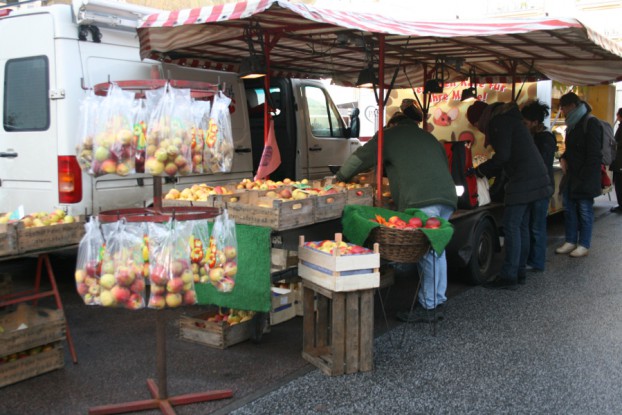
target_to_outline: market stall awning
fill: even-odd
[[[371,56],[377,67],[379,48],[376,34],[384,34],[385,85],[389,84],[397,68],[396,88],[423,84],[424,80],[435,75],[434,66],[441,61],[445,70],[443,77],[448,81],[464,80],[472,68],[477,75],[478,82],[511,82],[513,77],[517,81],[549,79],[572,85],[586,85],[615,82],[622,79],[622,47],[574,19],[565,18],[507,19],[436,21],[400,20],[375,14],[336,10],[282,0],[253,0],[214,6],[165,12],[148,16],[140,24],[138,30],[142,57],[189,66],[237,72],[241,60],[249,55],[248,43],[243,34],[249,23],[258,24],[264,34],[270,57],[272,74],[294,77],[331,78],[344,85],[354,85],[360,70],[367,65]]]

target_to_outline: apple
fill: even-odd
[[[150,285],[150,291],[151,295],[162,295],[166,294],[166,285],[157,285],[154,284]]]
[[[290,189],[284,189],[279,192],[279,196],[284,199],[291,199],[292,197],[292,193]]]
[[[225,277],[226,276],[232,278],[236,275],[238,270],[237,263],[232,261],[230,261],[225,263],[223,268]]]
[[[116,173],[117,169],[117,165],[115,161],[109,159],[104,161],[101,165],[100,172],[102,172],[106,174],[112,174]]]
[[[434,229],[439,228],[441,225],[441,223],[439,219],[435,217],[431,217],[427,219],[425,226],[425,228]]]
[[[100,277],[100,278],[99,282],[101,287],[106,290],[110,290],[116,283],[115,275],[111,274],[105,274]]]
[[[115,272],[115,266],[113,261],[109,259],[105,259],[102,263],[101,265],[100,274],[107,274],[105,273],[114,274]]]
[[[79,295],[83,297],[88,293],[89,287],[85,284],[81,282],[77,284],[77,291],[79,294]]]
[[[182,295],[179,293],[168,293],[165,298],[165,301],[167,306],[172,308],[179,307],[182,303]]]
[[[136,293],[132,293],[129,298],[126,304],[126,307],[134,310],[142,308],[144,305],[144,300],[142,296],[140,294]]]
[[[183,297],[183,301],[184,305],[191,305],[195,304],[197,300],[196,296],[196,292],[193,290],[189,290],[184,293]]]
[[[149,307],[152,308],[161,309],[165,307],[166,305],[166,300],[164,296],[162,295],[153,295],[153,292],[149,300]]]
[[[125,266],[119,266],[115,274],[116,275],[116,279],[119,284],[123,286],[130,286],[133,282],[135,278],[135,273],[129,267]]]
[[[194,281],[194,275],[192,270],[190,269],[186,269],[182,272],[181,277],[180,277],[184,284],[186,284],[190,283]],[[192,265],[196,265],[198,264],[194,264]]]
[[[118,285],[113,287],[110,291],[114,297],[115,301],[119,303],[123,303],[127,302],[130,296],[130,292],[128,288],[119,286]]]
[[[236,258],[237,256],[237,251],[236,247],[232,246],[226,246],[224,249],[224,253],[227,260],[231,260]]]
[[[210,269],[209,274],[208,272],[209,277],[212,282],[218,282],[222,280],[225,276],[225,273],[223,268],[219,267],[215,268]]]
[[[86,274],[92,277],[96,276],[98,274],[97,269],[97,261],[95,260],[89,260],[85,266],[85,268]]]
[[[145,291],[145,282],[143,278],[136,278],[129,288],[133,293],[141,293]]]
[[[75,222],[75,218],[74,217],[70,215],[67,215],[62,219],[63,223],[73,223]]]
[[[111,307],[116,305],[116,301],[112,291],[108,290],[102,290],[101,294],[100,295],[100,301],[102,306],[107,307]]]
[[[83,283],[86,277],[86,271],[82,269],[77,269],[74,275],[76,283]]]
[[[408,223],[411,227],[418,228],[424,225],[421,219],[417,217],[413,217],[409,219]]]
[[[167,284],[168,280],[168,274],[164,266],[160,264],[156,264],[151,267],[150,272],[150,277],[152,284],[159,285],[163,286]]]
[[[183,290],[184,282],[181,277],[175,277],[171,279],[167,283],[166,287],[168,292],[171,293],[178,293],[182,291]]]

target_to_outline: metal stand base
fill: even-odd
[[[219,390],[187,394],[172,397],[168,397],[167,387],[166,364],[166,323],[162,312],[159,309],[156,313],[156,348],[157,370],[159,387],[153,379],[147,379],[147,385],[153,398],[145,400],[106,405],[95,407],[89,409],[88,415],[120,414],[152,409],[159,409],[164,415],[175,415],[174,406],[231,398],[234,393],[230,390]]]

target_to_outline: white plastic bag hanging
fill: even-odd
[[[208,222],[204,220],[202,221],[198,220],[192,222],[192,232],[189,239],[191,265],[195,284],[199,282],[204,283],[208,282],[208,269],[204,266],[208,263],[210,256],[210,250],[209,252],[210,242]]]
[[[145,162],[145,173],[157,176],[169,176],[188,175],[192,172],[191,133],[193,126],[191,111],[191,97],[190,90],[173,88],[167,83],[160,99],[152,112],[148,125],[147,134],[147,140],[148,146],[152,141],[156,146],[152,156],[148,156]]]
[[[204,161],[204,172],[218,173],[221,172],[230,172],[232,166],[234,150],[234,146],[229,108],[231,100],[220,91],[214,97],[214,101],[211,109],[207,135],[205,140]]]
[[[210,281],[219,292],[231,292],[235,285],[235,280],[238,270],[238,253],[236,229],[234,219],[229,218],[226,208],[222,214],[216,217],[214,224],[210,241],[210,252],[213,256],[206,266],[209,266],[208,276]]]
[[[94,160],[91,167],[91,174],[98,176],[106,174],[114,174],[125,176],[135,172],[135,167],[133,137],[133,131],[132,108],[134,100],[134,94],[123,90],[114,83],[109,88],[107,96],[102,100],[102,104],[99,110],[97,133],[94,143]]]
[[[89,89],[83,98],[80,104],[80,108],[78,124],[78,133],[76,151],[77,159],[78,163],[83,171],[87,172],[91,171],[94,154],[93,153],[95,137],[97,133],[98,121],[98,116],[103,98],[94,94],[93,90]]]
[[[203,173],[203,158],[205,137],[206,137],[208,127],[211,103],[207,101],[196,100],[192,102],[192,113],[194,125],[192,132],[191,142],[192,158],[192,173]]]
[[[101,268],[100,285],[101,290],[100,295],[101,306],[110,307],[119,307],[136,310],[145,307],[145,282],[143,273],[142,238],[133,231],[129,231],[125,219],[121,219],[115,223],[106,242]]]
[[[104,244],[104,239],[100,230],[98,218],[93,216],[89,220],[85,225],[85,234],[82,238],[79,244],[76,264],[75,279],[77,292],[82,298],[85,304],[90,305],[100,305],[100,285],[101,261],[103,256]]]
[[[133,144],[135,148],[135,169],[136,173],[144,173],[145,171],[146,149],[147,145],[146,141],[147,125],[149,118],[149,114],[147,105],[144,99],[138,99],[134,101],[133,112]]]
[[[184,305],[192,305],[196,303],[196,294],[194,286],[194,278],[190,262],[190,248],[188,242],[192,229],[192,223],[172,220],[165,224],[149,223],[150,259],[150,276],[151,288],[148,306],[155,309],[174,308]]]

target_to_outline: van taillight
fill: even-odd
[[[59,202],[62,203],[79,203],[82,199],[82,176],[80,167],[75,156],[58,156],[58,180]]]

